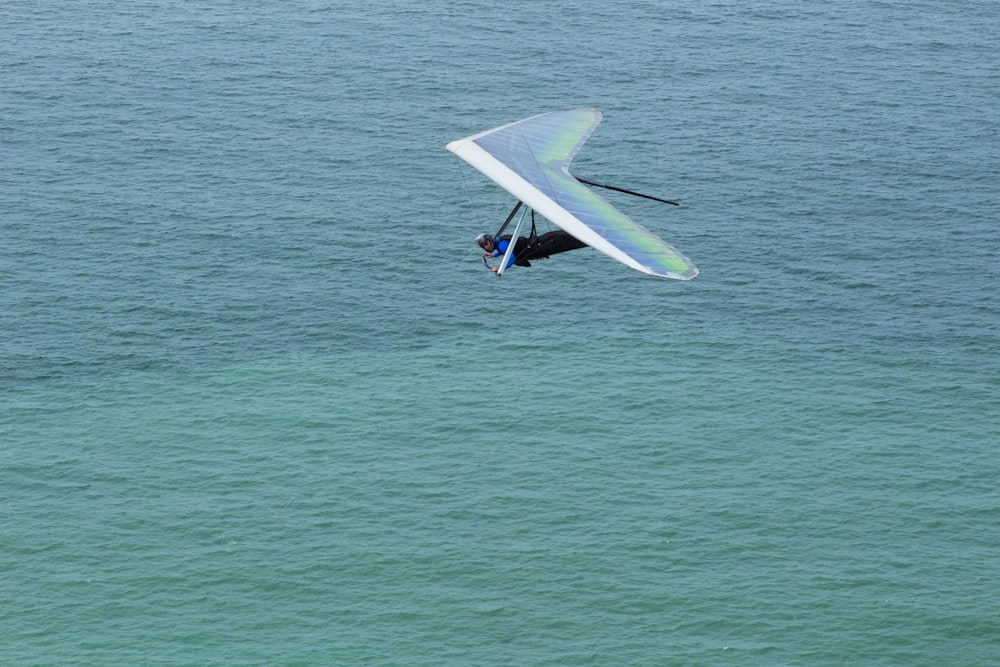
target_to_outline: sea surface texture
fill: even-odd
[[[774,665],[983,666],[1000,664],[1000,7],[995,0],[872,2],[460,1],[19,1],[0,9],[0,665]],[[498,227],[514,200],[443,148],[448,141],[552,109],[600,108],[605,120],[574,160],[576,174],[681,201],[679,208],[608,192],[606,198],[694,260],[702,274],[689,283],[648,278],[586,248],[511,270],[499,280],[484,269],[473,237]]]

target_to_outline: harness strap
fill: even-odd
[[[526,254],[536,249],[534,245],[538,237],[536,226],[535,215],[534,209],[531,209],[531,228],[530,235],[527,242],[520,252],[515,252],[515,262],[522,260]],[[513,238],[511,242],[515,241]]]

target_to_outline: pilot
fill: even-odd
[[[562,230],[555,230],[531,238],[519,237],[515,243],[514,250],[509,258],[505,269],[512,264],[525,267],[531,267],[530,260],[547,258],[552,255],[587,246],[568,233]],[[506,254],[511,239],[510,235],[495,237],[487,233],[483,233],[476,237],[476,243],[484,250],[484,257],[501,257]],[[497,273],[499,266],[489,266],[492,272]]]

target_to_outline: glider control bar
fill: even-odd
[[[520,228],[525,216],[526,208],[520,215],[516,224],[501,262],[497,269],[496,274],[498,278],[502,276],[507,267],[508,262],[515,248]],[[515,208],[515,212],[520,205],[519,201],[519,206]],[[513,211],[511,215],[513,216]]]
[[[578,181],[593,186],[604,188],[615,191],[668,204],[679,206],[679,202],[664,199],[657,197],[640,193],[622,188],[594,181],[574,174],[573,177]]]
[[[499,238],[503,233],[503,232],[512,220],[520,208],[524,204],[519,200],[504,222],[494,236]]]

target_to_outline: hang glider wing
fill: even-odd
[[[579,240],[633,269],[655,276],[688,281],[698,274],[698,269],[685,257],[664,241],[620,212],[569,173],[570,162],[601,121],[602,114],[593,108],[546,113],[451,142],[446,148],[474,167],[518,199]]]

